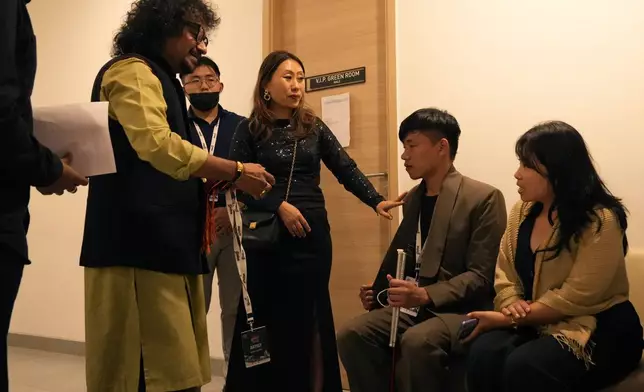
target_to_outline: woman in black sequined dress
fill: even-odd
[[[330,297],[328,287],[332,261],[332,243],[323,193],[319,185],[321,161],[327,166],[345,188],[384,217],[390,218],[388,210],[401,204],[387,201],[378,193],[341,146],[329,128],[304,105],[304,66],[295,55],[282,51],[270,53],[262,64],[254,94],[254,107],[249,120],[241,123],[232,142],[230,159],[261,164],[276,177],[276,185],[261,201],[239,196],[249,209],[276,212],[282,222],[278,248],[257,254],[247,251],[248,289],[252,302],[256,326],[266,326],[271,359],[269,363],[249,368],[245,367],[241,336],[248,328],[244,306],[240,303],[226,383],[225,392],[285,391],[294,392],[338,392],[342,391]],[[296,139],[297,149],[288,203],[285,199]]]

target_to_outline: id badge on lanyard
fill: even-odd
[[[419,216],[418,226],[416,236],[414,257],[415,255],[415,267],[414,269],[415,273],[415,277],[407,276],[405,280],[413,282],[418,286],[419,285],[420,271],[420,257],[422,249],[422,238],[421,231],[420,218]],[[421,307],[405,308],[401,307],[400,311],[412,317],[416,317]]]
[[[220,120],[218,120],[214,127],[212,136],[210,146],[208,147],[203,133],[200,127],[197,123],[193,121],[194,126],[197,133],[200,139],[201,145],[203,149],[208,151],[209,155],[213,155],[219,128]],[[209,195],[209,202],[217,202],[217,195]],[[205,183],[205,178],[204,181]]]
[[[247,289],[247,261],[245,252],[242,245],[242,238],[243,231],[241,214],[235,191],[229,189],[226,193],[226,205],[229,218],[233,228],[233,249],[242,288],[243,301],[247,317],[247,322],[250,329],[241,334],[241,342],[243,351],[245,366],[249,368],[270,362],[271,359],[268,344],[267,330],[264,326],[260,327],[254,327],[254,319],[251,299]]]

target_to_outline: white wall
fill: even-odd
[[[32,222],[29,234],[30,254],[33,264],[26,269],[12,321],[11,332],[78,341],[84,341],[83,273],[78,261],[83,230],[86,189],[81,189],[77,194],[60,197],[44,197],[33,191],[31,204]],[[131,0],[61,0],[53,1],[39,0],[31,3],[29,8],[38,42],[38,71],[33,99],[34,106],[88,101],[94,77],[100,68],[109,58],[112,37],[129,7]],[[249,113],[251,93],[262,57],[262,0],[216,0],[222,20],[220,27],[211,37],[209,54],[220,66],[225,87],[221,102],[226,108],[245,115]],[[222,358],[219,312],[219,304],[215,294],[208,319],[212,357]]]
[[[397,41],[398,115],[399,121],[420,107],[436,106],[450,111],[459,120],[463,133],[455,165],[464,174],[495,185],[503,191],[509,207],[518,199],[513,174],[517,166],[514,150],[515,140],[537,122],[553,119],[564,120],[577,128],[585,138],[602,176],[613,193],[623,198],[630,211],[629,239],[633,248],[644,248],[644,204],[640,201],[644,193],[642,149],[644,145],[644,72],[644,2],[637,0],[610,1],[600,0],[488,0],[484,1],[464,0],[439,1],[399,0],[397,4]],[[407,189],[412,183],[400,165],[400,190]]]

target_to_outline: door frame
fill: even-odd
[[[387,147],[388,199],[394,199],[399,193],[398,164],[399,166],[398,135],[396,65],[396,0],[385,0],[385,55],[386,59],[385,70],[386,80],[385,89],[386,103]],[[281,0],[263,0],[262,59],[274,49],[275,37],[273,29],[275,17],[280,13],[279,4]],[[401,215],[401,209],[397,208],[390,212],[393,216],[389,226],[389,236],[390,242],[398,228]]]

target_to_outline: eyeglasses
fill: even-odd
[[[184,83],[184,85],[188,85],[201,86],[204,82],[210,88],[214,87],[220,82],[219,78],[210,76],[203,77],[201,77],[196,76],[191,78]]]
[[[191,34],[195,40],[197,44],[199,44],[203,42],[205,46],[208,46],[209,42],[208,38],[206,35],[205,31],[201,25],[193,22],[187,21],[185,21],[186,26],[189,28]]]

